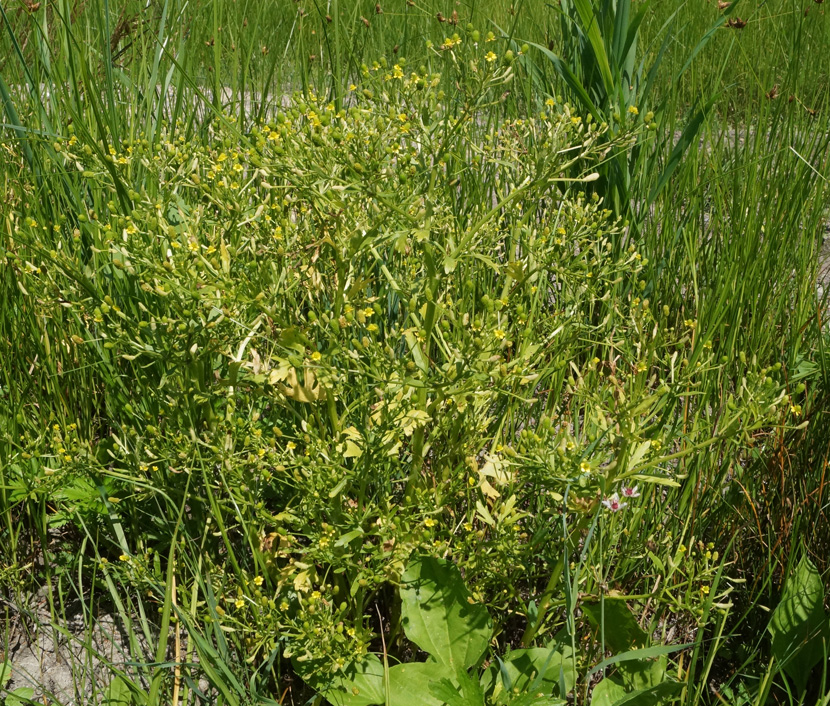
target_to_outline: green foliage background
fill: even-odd
[[[34,592],[45,586],[52,622],[61,626],[75,607],[116,614],[128,637],[128,657],[110,666],[113,680],[94,685],[78,663],[78,694],[132,702],[300,703],[311,694],[296,675],[320,690],[372,653],[408,663],[414,657],[398,586],[412,554],[451,560],[463,574],[472,602],[489,607],[495,629],[484,659],[565,640],[576,680],[573,698],[586,703],[601,671],[608,704],[641,687],[665,702],[712,703],[715,691],[743,704],[823,695],[824,582],[827,540],[823,478],[827,455],[824,302],[817,290],[827,189],[826,65],[814,59],[830,42],[823,6],[810,2],[631,5],[640,27],[633,55],[621,51],[613,89],[580,102],[556,61],[578,68],[587,87],[596,57],[569,32],[587,3],[501,5],[227,3],[69,3],[2,5],[0,165],[0,360],[0,584],[12,626]],[[639,673],[614,656],[662,646]],[[641,61],[650,96],[624,85]],[[601,500],[637,488],[620,512],[609,511]],[[593,5],[619,23],[627,3]],[[662,690],[650,668],[685,687]],[[810,598],[793,606],[793,584]],[[712,29],[729,17],[747,25]],[[600,39],[616,47],[607,21]]]

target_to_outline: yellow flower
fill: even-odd
[[[632,105],[628,108],[628,112],[633,115],[638,115],[639,111],[637,107]]]
[[[258,576],[254,578],[254,584],[258,587],[262,585],[264,581],[263,577],[259,576]]]
[[[435,520],[432,518],[426,518],[424,521],[424,525],[429,528],[433,528],[436,524]]]
[[[240,609],[244,607],[244,601],[240,598],[238,598],[235,602],[234,604],[237,609]]]
[[[495,338],[499,340],[504,340],[505,336],[506,335],[504,331],[500,329],[496,329],[493,334]]]
[[[314,351],[311,356],[312,360],[316,362],[321,360],[322,356],[320,352],[318,351]]]
[[[553,98],[549,98],[545,101],[545,105],[549,107],[553,107],[555,105],[555,101]]]
[[[497,56],[494,52],[490,51],[485,55],[485,60],[489,63],[490,63],[494,62],[497,58]]]

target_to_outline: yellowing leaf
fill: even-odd
[[[291,368],[285,380],[285,384],[281,386],[283,394],[289,398],[302,403],[309,403],[325,399],[326,395],[324,388],[317,381],[313,370],[309,369],[305,369],[305,380],[303,384],[299,382],[296,369]]]
[[[222,270],[226,276],[228,275],[230,270],[230,254],[223,239],[220,243],[220,251]]]
[[[294,577],[293,584],[295,590],[299,592],[307,592],[312,588],[312,583],[309,570],[303,570]]]
[[[345,451],[343,454],[344,458],[359,458],[362,454],[362,449],[354,442],[350,440],[346,440],[345,444],[346,446]]]

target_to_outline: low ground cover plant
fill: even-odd
[[[783,276],[759,293],[754,280],[717,289],[719,271],[698,272],[686,262],[721,246],[726,236],[683,229],[702,202],[662,203],[635,230],[593,187],[611,157],[647,140],[655,117],[626,109],[612,129],[547,93],[507,107],[506,94],[530,83],[521,49],[485,32],[450,24],[442,43],[427,42],[422,63],[393,54],[354,68],[344,92],[297,92],[267,115],[226,111],[191,81],[199,111],[140,104],[117,124],[101,117],[122,98],[79,91],[65,129],[25,130],[27,120],[53,121],[42,104],[17,112],[0,144],[3,156],[0,479],[3,542],[8,548],[0,574],[10,604],[23,605],[32,586],[43,585],[55,624],[74,606],[115,613],[125,631],[124,654],[99,684],[78,686],[83,698],[115,703],[247,703],[420,704],[699,703],[715,691],[750,704],[788,687],[795,701],[817,695],[827,625],[821,576],[799,546],[782,562],[779,547],[763,547],[776,572],[746,592],[747,532],[773,527],[762,474],[802,450],[807,463],[822,463],[821,431],[809,437],[824,369],[819,308]],[[767,259],[772,226],[815,227],[808,192],[780,187],[781,210],[733,208]],[[754,630],[774,660],[761,664],[726,644],[743,630]],[[768,315],[734,305],[765,293],[778,303]],[[821,149],[796,153],[805,174]],[[815,255],[814,235],[806,234],[797,257]],[[782,273],[792,261],[783,255],[765,271]],[[798,330],[777,338],[789,317]]]

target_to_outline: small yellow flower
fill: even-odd
[[[701,594],[706,595],[710,594],[710,587],[707,585],[703,585],[705,586],[701,586],[700,590]]]
[[[503,340],[506,336],[505,332],[501,329],[496,329],[493,334],[495,338],[499,340]]]
[[[237,598],[234,604],[237,609],[239,609],[243,608],[245,604],[243,600],[241,598]]]
[[[125,554],[121,554],[119,557],[119,559],[120,561],[125,562],[129,561],[129,556]]]
[[[485,60],[489,63],[490,63],[494,62],[497,58],[497,56],[494,52],[490,51],[485,55]]]
[[[637,107],[632,105],[628,108],[628,112],[633,115],[638,115],[639,111]]]
[[[311,356],[311,359],[316,362],[320,361],[322,357],[321,353],[318,351],[314,351]]]
[[[580,468],[583,473],[588,473],[591,469],[590,464],[586,461],[582,461],[580,464]]]
[[[262,585],[264,581],[263,577],[259,576],[256,576],[253,581],[256,586],[258,587]]]
[[[424,525],[429,528],[431,528],[435,526],[436,525],[436,521],[432,518],[426,518],[424,521]]]
[[[549,98],[545,101],[545,105],[549,107],[553,107],[555,105],[555,101],[553,98]]]

